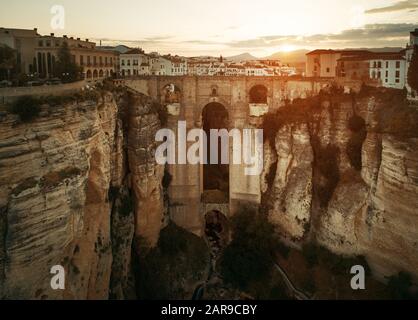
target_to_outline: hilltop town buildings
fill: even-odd
[[[78,65],[82,67],[84,77],[88,80],[102,79],[106,77],[109,77],[118,71],[118,55],[115,51],[98,50],[95,43],[88,40],[75,39],[72,37],[68,37],[65,35],[62,37],[55,37],[53,33],[48,36],[41,36],[37,37],[37,44],[35,48],[35,56],[34,61],[36,61],[34,72],[37,72],[41,78],[50,78],[54,76],[54,66],[57,61],[58,52],[64,41],[68,44],[73,61]]]
[[[408,85],[407,77],[409,65],[412,58],[413,49],[418,43],[417,37],[418,33],[418,29],[410,33],[410,42],[405,49],[398,52],[374,52],[366,50],[315,50],[307,54],[306,73],[306,77],[333,78],[338,78],[346,80],[360,80],[370,85],[380,86],[389,88],[402,89],[406,88],[411,91]]]
[[[68,44],[73,61],[82,67],[83,77],[89,81],[95,81],[110,77],[155,76],[245,76],[270,77],[275,76],[292,76],[297,74],[294,67],[287,66],[276,60],[257,59],[250,61],[229,61],[223,58],[207,57],[188,58],[169,55],[161,55],[156,52],[146,53],[141,48],[134,49],[121,45],[115,47],[107,46],[97,46],[94,42],[66,36],[58,37],[52,33],[45,36],[38,34],[37,29],[30,30],[7,28],[0,28],[0,45],[7,46],[15,50],[17,65],[15,72],[35,78],[47,79],[56,76],[55,69],[58,53],[64,42]],[[384,87],[400,89],[407,88],[409,93],[417,96],[408,85],[407,76],[414,49],[418,44],[418,28],[410,33],[410,40],[406,48],[399,52],[374,52],[366,50],[314,50],[306,55],[306,77],[337,78],[347,80],[360,80],[366,83]]]
[[[54,67],[57,62],[57,56],[60,49],[65,41],[68,45],[69,49],[74,62],[82,67],[83,75],[86,79],[93,80],[99,80],[119,72],[119,66],[118,53],[110,50],[101,50],[97,48],[95,43],[88,40],[83,40],[65,36],[61,37],[56,37],[53,33],[46,36],[39,35],[37,29],[29,30],[0,28],[0,45],[6,45],[17,51],[17,57],[18,73],[22,73],[33,77],[46,78],[50,78],[54,77]]]

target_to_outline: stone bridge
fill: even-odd
[[[213,129],[225,128],[230,130],[234,128],[240,129],[253,128],[261,123],[263,115],[284,105],[286,101],[298,98],[304,98],[316,94],[323,88],[329,85],[329,80],[292,80],[280,77],[197,77],[189,76],[177,77],[169,76],[165,77],[155,76],[119,80],[120,84],[151,97],[166,106],[169,116],[168,127],[176,133],[179,121],[186,121],[188,130],[196,128]],[[168,166],[173,178],[169,191],[170,199],[170,218],[179,225],[199,235],[203,234],[205,223],[205,215],[210,212],[220,212],[227,217],[233,215],[241,204],[257,205],[261,202],[260,176],[245,176],[245,166],[232,164],[225,166],[179,164]],[[230,155],[232,152],[232,146],[230,142]]]

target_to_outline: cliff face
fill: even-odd
[[[0,122],[0,240],[0,297],[30,299],[108,299],[109,291],[112,298],[134,298],[130,263],[132,245],[135,231],[142,230],[142,210],[159,211],[160,191],[158,181],[159,175],[155,174],[152,184],[148,182],[150,175],[157,171],[148,162],[151,150],[145,150],[146,159],[135,156],[134,161],[127,158],[135,152],[143,153],[142,147],[150,142],[142,139],[151,135],[150,125],[157,128],[159,124],[155,114],[146,118],[138,111],[146,101],[139,101],[133,107],[129,127],[120,112],[126,101],[120,98],[117,104],[114,95],[107,93],[97,100],[61,104],[55,107],[43,105],[41,115],[29,124],[20,123],[17,116],[8,115]],[[66,290],[52,290],[50,284],[51,277],[50,270],[53,265],[62,265],[66,272]],[[146,209],[141,202],[144,198],[150,203]],[[154,198],[158,204],[154,208],[151,203]],[[127,152],[128,138],[131,142]],[[155,239],[155,233],[150,237]]]
[[[418,278],[418,210],[418,181],[417,177],[418,163],[418,139],[413,137],[400,137],[393,133],[386,133],[379,128],[378,112],[384,107],[384,101],[379,101],[372,97],[354,102],[348,97],[342,100],[322,99],[320,107],[308,115],[301,121],[282,121],[280,129],[275,136],[275,146],[272,157],[267,155],[265,168],[272,174],[270,188],[261,188],[266,191],[270,220],[277,226],[277,232],[284,238],[297,244],[307,240],[315,240],[336,253],[344,255],[365,255],[376,276],[383,278],[405,270]],[[360,115],[365,121],[365,128],[349,128],[354,116],[361,120]],[[267,141],[265,148],[267,154],[273,153],[270,145]]]

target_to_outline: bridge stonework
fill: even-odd
[[[168,127],[175,132],[177,131],[178,121],[186,121],[188,130],[202,127],[202,110],[209,104],[215,102],[222,104],[228,112],[228,123],[229,129],[238,128],[236,129],[252,128],[261,123],[261,117],[267,110],[272,111],[284,105],[286,100],[306,97],[317,94],[320,90],[330,84],[329,80],[292,80],[284,78],[248,77],[195,77],[191,76],[175,77],[166,77],[156,76],[122,80],[123,84],[129,88],[146,95],[166,105],[169,113]],[[260,176],[245,176],[245,166],[230,164],[229,175],[229,199],[227,203],[206,202],[204,198],[203,177],[203,165],[169,165],[169,170],[173,178],[169,189],[170,203],[170,217],[178,225],[198,235],[202,235],[204,231],[206,213],[212,210],[218,210],[228,217],[232,216],[242,204],[251,205],[258,205],[261,200],[261,186]],[[267,88],[267,103],[251,103],[250,90],[258,84]],[[179,99],[174,103],[165,101],[164,89],[169,85],[173,85],[179,93]]]

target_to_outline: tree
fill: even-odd
[[[411,88],[415,91],[418,91],[418,45],[414,46],[414,51],[413,53],[411,62],[409,66],[408,73],[408,83]]]
[[[31,96],[24,96],[19,98],[10,106],[9,111],[13,114],[18,114],[22,122],[28,122],[32,120],[38,116],[41,110],[40,101],[37,99]]]
[[[4,79],[5,78],[10,79],[10,71],[16,68],[17,61],[16,56],[16,51],[9,47],[5,45],[4,46],[0,46],[0,79]]]
[[[269,278],[274,264],[272,253],[276,250],[278,243],[274,230],[274,226],[268,221],[267,217],[249,208],[241,208],[239,212],[232,218],[233,240],[224,250],[221,261],[221,273],[225,281],[242,290],[246,290],[253,283],[261,282]]]
[[[73,82],[79,80],[81,77],[82,68],[75,63],[72,58],[67,42],[65,41],[58,52],[58,60],[55,66],[54,71],[55,76],[59,78],[64,82]]]

